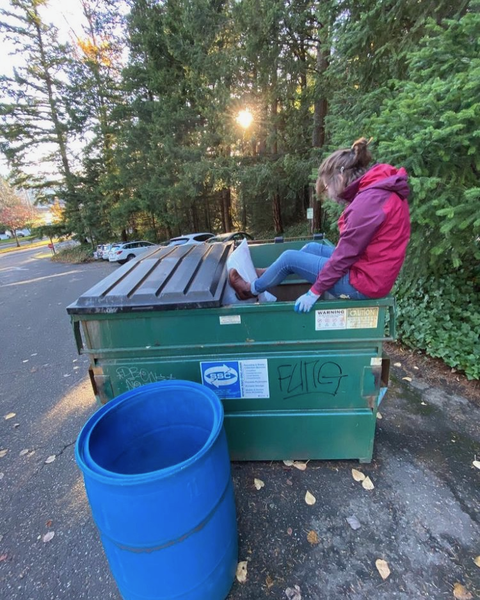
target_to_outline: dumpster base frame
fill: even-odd
[[[225,414],[224,423],[229,443],[230,457],[232,461],[304,460],[358,460],[362,463],[368,463],[372,461],[376,420],[376,412],[368,409],[358,410],[334,410],[330,411],[286,412],[275,411],[235,413]],[[257,445],[251,442],[258,439]]]

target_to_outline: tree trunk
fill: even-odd
[[[228,232],[232,231],[233,227],[231,212],[231,188],[224,188],[221,193],[222,213],[223,224],[223,228],[224,232]]]
[[[210,204],[209,199],[209,195],[206,193],[204,193],[204,211],[205,219],[204,217],[206,227],[206,231],[210,232],[212,228],[211,221],[210,209],[209,208]]]
[[[325,121],[328,109],[328,105],[326,95],[326,85],[324,77],[326,71],[328,67],[328,61],[329,55],[322,47],[321,41],[319,38],[317,46],[316,73],[316,97],[314,105],[312,144],[313,148],[320,148],[324,146],[325,142]],[[309,193],[310,199],[310,207],[313,208],[313,218],[310,224],[310,229],[312,234],[321,231],[322,225],[322,211],[320,198],[316,199],[315,190],[311,185]]]
[[[192,231],[200,231],[199,225],[199,221],[197,208],[195,203],[194,201],[191,207],[191,212],[193,224],[193,228]]]
[[[328,55],[322,47],[320,39],[317,46],[316,73],[316,97],[314,105],[314,116],[312,142],[312,147],[323,147],[325,143],[325,120],[328,109],[328,105],[326,95],[326,85],[324,79],[324,75],[328,67]]]
[[[273,195],[272,208],[273,217],[275,233],[279,235],[284,233],[282,218],[280,195],[278,191]]]
[[[321,231],[322,223],[322,207],[320,199],[316,199],[314,187],[311,185],[309,190],[310,196],[310,207],[313,208],[313,219],[311,219],[310,228],[310,232],[313,234]]]
[[[243,231],[247,231],[247,205],[245,197],[242,191],[241,194],[241,221],[242,229]]]

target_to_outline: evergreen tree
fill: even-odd
[[[58,185],[59,180],[50,177],[59,172],[69,192],[74,194],[74,177],[69,150],[69,140],[74,131],[65,99],[65,82],[61,74],[69,53],[68,47],[58,42],[58,32],[55,27],[42,19],[40,11],[46,0],[11,0],[9,9],[1,9],[0,31],[15,45],[16,54],[21,55],[24,64],[15,69],[13,76],[3,75],[0,79],[6,96],[0,103],[0,130],[1,148],[12,166],[17,179],[21,179],[26,166],[41,164],[47,175],[36,178],[43,186]]]
[[[83,170],[79,179],[78,192],[82,202],[82,215],[83,223],[88,225],[89,233],[96,241],[107,240],[122,232],[122,237],[126,240],[127,219],[116,220],[115,212],[123,200],[122,188],[119,179],[119,169],[116,158],[116,150],[119,124],[115,115],[120,112],[125,100],[121,87],[121,73],[125,43],[123,29],[122,4],[104,0],[94,3],[89,0],[82,0],[84,23],[81,36],[78,37],[75,49],[75,60],[72,64],[69,75],[69,84],[73,95],[81,93],[82,104],[76,114],[87,142],[84,147],[82,160]]]

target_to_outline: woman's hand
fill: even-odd
[[[312,307],[319,298],[321,296],[315,294],[310,290],[308,292],[300,297],[296,300],[294,308],[295,312],[304,312],[306,313],[310,311]]]

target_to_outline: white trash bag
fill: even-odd
[[[258,278],[252,260],[248,244],[245,238],[241,243],[232,253],[227,260],[227,272],[234,267],[244,280],[250,283]],[[278,299],[268,292],[261,293],[258,297],[246,300],[239,300],[236,295],[235,290],[231,287],[227,277],[227,283],[223,298],[222,305],[226,305],[242,303],[254,303],[258,300],[260,302],[274,302]]]

